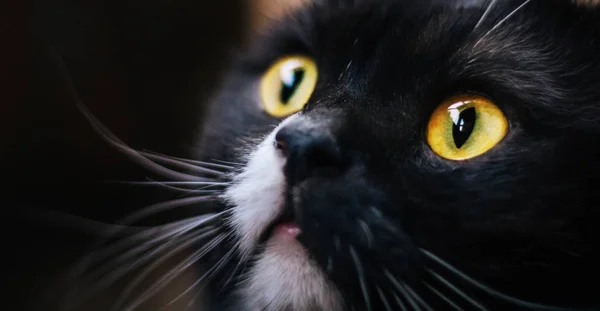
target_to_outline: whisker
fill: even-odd
[[[222,170],[228,171],[235,168],[234,166],[214,163],[204,161],[200,161],[191,159],[186,159],[184,158],[171,156],[158,153],[153,151],[147,150],[144,149],[143,152],[151,154],[158,156],[164,157],[184,162],[191,164],[207,167],[212,167],[216,169],[224,169]],[[223,173],[225,172],[220,172]]]
[[[81,113],[88,121],[94,130],[103,140],[117,149],[126,156],[141,166],[148,170],[164,177],[176,180],[186,180],[195,181],[208,180],[205,178],[178,172],[158,164],[152,161],[124,143],[109,130],[81,103],[79,97],[76,100],[76,105]]]
[[[159,310],[161,310],[173,304],[199,285],[206,279],[210,279],[214,273],[220,270],[222,266],[228,262],[231,258],[236,248],[231,248],[221,259],[200,278],[195,282],[187,289],[166,305]]]
[[[161,258],[154,263],[147,269],[149,270],[147,274],[143,274],[146,270],[142,273],[144,277],[155,269],[161,263],[169,259],[174,255],[199,242],[211,236],[218,232],[218,229],[214,229],[197,235],[199,233],[192,233],[187,236],[176,240],[174,239],[162,244],[153,250],[130,263],[117,269],[113,269],[112,272],[106,275],[98,282],[93,285],[98,288],[103,288],[115,282],[125,275],[132,272],[134,269],[143,265],[155,258]],[[175,244],[180,244],[164,254],[162,254]]]
[[[214,195],[205,195],[203,196],[197,196],[185,198],[171,200],[158,203],[148,206],[138,211],[134,212],[120,220],[118,223],[123,224],[127,224],[134,223],[147,217],[153,215],[169,210],[174,208],[187,206],[199,203],[208,202],[215,200],[218,197]]]
[[[151,181],[155,182],[160,186],[164,188],[178,192],[182,192],[186,194],[186,195],[197,194],[215,194],[213,193],[220,191],[218,190],[205,190],[206,187],[202,187],[198,189],[193,189],[176,186],[165,184],[165,182],[159,181],[155,181],[149,178],[147,178]]]
[[[165,156],[157,154],[144,151],[137,151],[142,155],[149,159],[166,164],[172,165],[181,168],[189,170],[195,172],[200,173],[204,173],[213,175],[220,176],[224,174],[223,172],[208,168],[193,164],[185,162],[186,161],[179,160],[173,157]]]
[[[175,227],[175,234],[196,227],[207,224],[218,219],[224,212],[215,214],[203,215],[181,221],[152,228],[148,230],[139,233],[123,241],[99,251],[97,249],[107,241],[111,237],[118,233],[118,231],[113,231],[105,234],[103,238],[91,249],[95,250],[91,254],[81,259],[69,272],[68,277],[71,281],[71,289],[66,295],[65,304],[74,296],[77,288],[77,281],[82,274],[89,268],[91,264],[109,256],[119,251],[130,243],[149,236],[156,232],[166,231],[167,232],[157,237],[158,241],[162,240],[173,234],[170,229]],[[67,305],[63,305],[62,309],[67,310],[71,309]],[[189,226],[178,227],[189,222]]]
[[[121,268],[126,271],[120,275],[114,277],[117,279],[135,267],[140,265],[151,259],[154,254],[160,254],[163,250],[167,249],[174,243],[182,242],[186,240],[186,236],[193,239],[200,233],[203,237],[207,234],[214,234],[216,231],[215,227],[209,227],[193,232],[183,232],[179,234],[166,237],[162,237],[149,242],[143,243],[143,244],[123,253],[119,256],[102,265],[103,269],[98,268],[94,274],[90,274],[90,278],[96,275],[106,277],[107,274],[114,273],[116,265],[118,267],[121,262],[124,262],[132,258],[139,257],[127,265],[127,268]],[[143,252],[153,247],[159,242],[163,242],[153,250],[146,254],[143,254]],[[168,238],[170,240],[165,242]]]
[[[437,296],[447,303],[449,305],[454,308],[454,309],[459,311],[463,311],[463,309],[455,303],[440,292],[430,285],[426,283],[424,283],[425,286]]]
[[[352,246],[350,246],[349,250],[355,266],[359,279],[359,281],[361,288],[364,300],[366,305],[367,311],[371,311],[371,305],[368,291],[366,285],[364,277],[364,273],[362,269],[362,264],[361,266],[360,260],[356,252]]]
[[[433,271],[429,269],[426,269],[427,273],[428,272],[435,278],[441,282],[447,287],[467,301],[478,309],[481,310],[489,310],[484,306],[472,298],[452,284],[440,275]]]
[[[214,238],[197,251],[194,252],[169,272],[161,277],[154,285],[147,289],[132,303],[122,310],[124,311],[133,310],[167,285],[174,279],[209,252],[227,237],[224,233]],[[163,256],[142,271],[127,287],[123,292],[122,296],[115,304],[114,311],[119,310],[119,308],[134,289],[152,272],[175,254],[185,249],[186,248],[179,247],[170,252],[168,256]]]
[[[33,216],[29,219],[64,228],[68,228],[83,233],[94,235],[101,235],[109,230],[113,230],[125,235],[136,233],[146,230],[151,227],[133,226],[126,226],[106,223],[59,211],[39,208],[26,208],[31,211],[28,215]]]
[[[213,221],[218,219],[224,212],[219,213],[211,213],[193,217],[171,223],[150,228],[120,241],[103,249],[95,250],[91,255],[100,260],[110,256],[131,244],[143,241],[146,243],[154,243],[159,242],[170,237],[176,237],[197,227],[208,225]],[[154,235],[158,236],[150,240],[147,239]]]
[[[230,183],[222,182],[199,181],[162,181],[160,182],[152,180],[147,181],[106,181],[113,183],[120,183],[130,185],[153,185],[157,183],[168,185],[193,186],[202,185],[227,185]]]
[[[236,274],[238,270],[242,265],[242,264],[246,262],[246,260],[242,259],[240,259],[234,268],[232,272],[228,278],[223,284],[221,287],[222,289],[226,288],[233,279]]]
[[[381,300],[384,305],[386,311],[392,311],[392,309],[387,299],[382,291],[378,286],[377,288],[376,288]]]
[[[227,165],[231,165],[235,167],[237,167],[243,165],[243,163],[237,162],[226,161],[218,159],[211,159],[211,161],[212,161],[225,164]]]
[[[474,46],[476,46],[485,38],[495,30],[498,28],[511,17],[523,8],[529,3],[532,1],[530,0],[526,0],[514,10],[508,14],[501,20],[497,23],[488,31],[476,42]]]
[[[424,249],[420,249],[422,253],[431,259],[451,272],[452,272],[465,281],[478,288],[497,298],[504,300],[508,302],[528,308],[542,310],[562,311],[573,310],[577,309],[557,307],[534,303],[526,301],[516,298],[509,296],[493,289],[470,277],[463,273],[459,270],[443,260],[432,253]]]
[[[404,283],[404,287],[407,291],[409,295],[415,299],[422,307],[429,311],[433,311],[433,309],[412,289],[408,284]]]
[[[388,270],[385,270],[384,273],[389,280],[391,281],[394,286],[407,301],[412,307],[414,309],[418,311],[422,310],[421,309],[417,303],[412,299],[403,285],[398,281],[396,279]]]
[[[498,0],[488,0],[488,4],[484,12],[478,21],[474,28],[474,30],[478,28],[485,20],[487,16],[488,16],[492,9],[494,7]]]
[[[394,299],[395,301],[398,305],[402,311],[408,311],[407,307],[406,306],[398,296],[394,292]]]
[[[117,149],[123,154],[139,165],[150,171],[167,178],[175,180],[205,180],[205,178],[178,172],[165,167],[156,163],[145,157],[135,150],[128,146],[115,135],[98,120],[89,110],[84,104],[76,88],[71,75],[68,70],[64,60],[57,51],[49,47],[48,52],[55,61],[56,66],[59,73],[62,77],[66,85],[67,90],[79,111],[82,115],[90,124],[92,128],[103,140]]]
[[[366,241],[367,239],[367,244],[370,248],[371,244],[372,246],[373,236],[371,232],[371,231],[366,223],[362,220],[361,221],[360,219],[359,224],[365,235]]]

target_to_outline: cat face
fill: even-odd
[[[600,11],[591,6],[578,6],[566,1],[460,1],[373,1],[327,1],[309,6],[276,26],[236,60],[225,83],[212,104],[199,141],[199,157],[242,163],[222,197],[222,208],[228,212],[222,229],[233,235],[236,264],[222,270],[223,280],[233,274],[236,282],[214,281],[215,301],[225,301],[233,310],[487,310],[548,309],[552,306],[579,308],[600,306],[591,284],[600,276],[595,250],[600,244],[598,195],[593,186],[599,177],[600,125],[600,27],[596,22]]]

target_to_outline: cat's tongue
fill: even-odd
[[[300,234],[301,230],[299,226],[295,223],[291,222],[286,222],[284,223],[279,224],[274,228],[273,233],[274,236],[282,237],[295,238]]]

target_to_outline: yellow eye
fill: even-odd
[[[260,91],[262,103],[264,108],[267,113],[274,117],[284,117],[292,114],[302,109],[311,96],[317,81],[318,74],[316,64],[309,58],[302,56],[289,56],[281,59],[271,66],[262,79]]]
[[[502,111],[488,99],[481,96],[470,95],[461,95],[450,98],[441,104],[433,113],[429,121],[427,132],[427,140],[429,145],[435,153],[444,158],[451,160],[463,160],[475,157],[484,153],[500,142],[506,134],[508,129],[508,122]]]

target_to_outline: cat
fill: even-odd
[[[193,244],[200,255],[198,281],[206,285],[208,310],[290,311],[461,310],[600,310],[595,281],[599,280],[600,194],[594,187],[600,175],[600,22],[600,7],[597,3],[551,0],[464,1],[422,0],[321,0],[301,6],[252,41],[251,46],[237,54],[222,85],[208,107],[197,142],[196,162],[171,158],[172,164],[188,163],[205,178],[162,170],[168,178],[218,186],[210,199],[179,201],[170,205],[206,204],[211,212],[194,224],[212,238]],[[133,157],[165,162],[166,157],[140,152]]]

